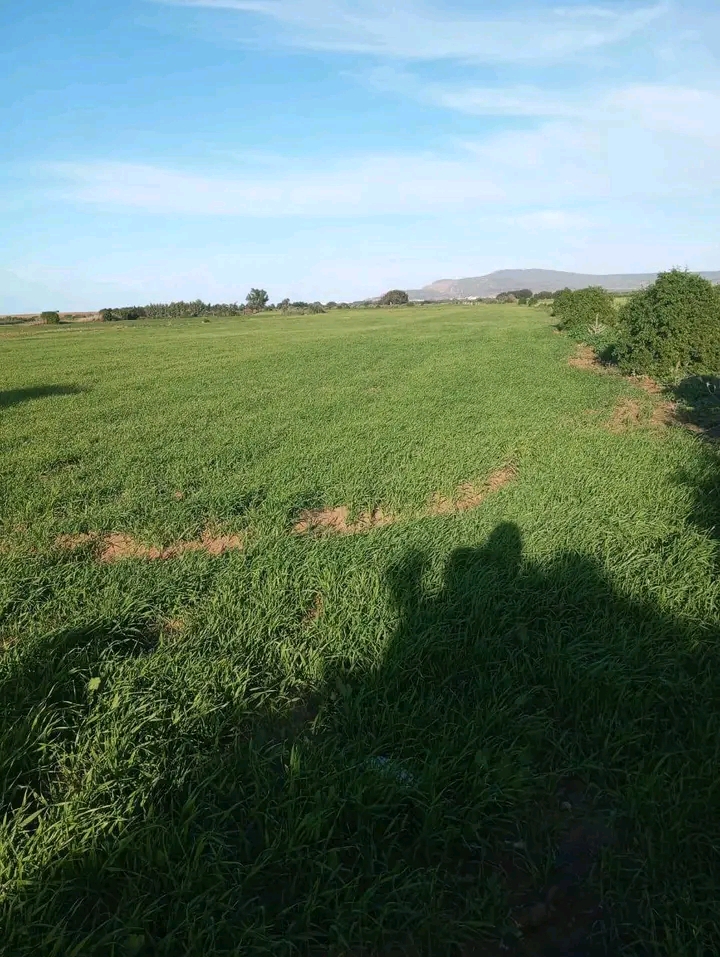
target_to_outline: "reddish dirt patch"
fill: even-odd
[[[650,420],[650,425],[660,427],[675,424],[680,424],[680,419],[678,415],[677,405],[673,402],[663,401],[655,405]]]
[[[603,372],[607,371],[598,358],[595,350],[588,346],[584,345],[578,345],[575,354],[568,359],[568,365],[575,368],[599,372]]]
[[[655,402],[650,413],[639,403],[633,399],[623,398],[618,401],[606,426],[611,432],[621,433],[636,428],[645,426],[655,428],[668,426],[678,421],[675,403],[664,401]]]
[[[197,543],[187,543],[190,547],[183,549],[184,542],[175,547],[179,549],[178,554],[182,553],[183,550],[203,550],[212,556],[218,556],[230,551],[242,550],[244,546],[244,542],[241,536],[237,535],[220,535],[205,531],[202,536],[198,547]]]
[[[332,508],[308,510],[301,513],[293,527],[293,532],[299,535],[318,534],[350,535],[363,533],[379,527],[390,525],[398,521],[399,516],[379,508],[369,511],[361,512],[354,521],[350,521],[349,510],[345,505]],[[517,471],[513,465],[507,465],[493,472],[482,484],[462,483],[450,499],[437,493],[431,499],[426,509],[419,514],[426,516],[450,515],[477,508],[488,495],[503,487],[516,477]]]
[[[658,383],[649,376],[643,375],[635,376],[630,379],[632,382],[648,394],[652,396],[659,396],[663,394],[663,390],[659,383]]]
[[[632,399],[623,398],[619,400],[614,409],[610,419],[606,425],[609,431],[617,433],[627,431],[642,424],[646,417],[642,407],[638,402]]]
[[[322,594],[319,593],[314,596],[313,602],[307,610],[303,618],[303,624],[307,627],[322,616],[324,609],[324,600]]]
[[[681,422],[676,403],[662,398],[665,392],[662,386],[650,376],[642,375],[638,376],[624,376],[625,380],[641,389],[653,400],[653,410],[649,416],[643,415],[641,407],[638,403],[630,399],[620,399],[607,425],[612,432],[621,432],[640,425],[647,425],[651,427],[664,427]],[[609,373],[613,371],[601,363],[593,349],[585,345],[578,345],[575,354],[567,362],[573,367],[601,373]]]
[[[55,543],[57,547],[68,550],[72,550],[97,541],[97,536],[90,533],[82,533],[75,535],[62,535],[57,537]]]
[[[482,484],[476,486],[470,483],[465,483],[458,487],[454,496],[449,498],[436,494],[432,499],[427,511],[428,515],[443,515],[452,514],[476,508],[483,502],[488,495],[500,489],[514,479],[518,475],[515,467],[511,465],[506,465],[492,473]]]
[[[128,535],[120,534],[111,534],[101,539],[98,543],[98,557],[100,562],[107,563],[133,558],[143,558],[153,560],[160,559],[163,555],[163,550],[145,545],[137,541]]]
[[[126,559],[165,560],[171,559],[188,552],[203,551],[212,556],[219,556],[228,551],[243,549],[243,539],[237,535],[217,535],[207,530],[202,534],[201,539],[177,542],[164,548],[148,546],[125,534],[117,533],[101,536],[91,533],[58,537],[55,544],[60,548],[72,550],[85,545],[92,545],[99,561],[103,563],[111,563]]]
[[[662,386],[649,376],[637,376],[630,380],[653,399],[654,407],[649,424],[653,426],[666,426],[680,422],[677,403],[662,398],[666,393]]]
[[[294,533],[299,535],[328,533],[339,535],[349,535],[362,533],[391,524],[397,520],[395,516],[378,508],[371,511],[361,512],[353,522],[349,520],[349,510],[345,505],[333,508],[306,510],[301,513],[293,527]]]

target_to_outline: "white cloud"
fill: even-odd
[[[545,119],[534,129],[502,131],[454,145],[452,152],[361,156],[317,162],[312,168],[277,159],[250,170],[245,164],[234,175],[190,172],[150,165],[102,161],[50,165],[50,174],[61,181],[63,195],[82,203],[140,209],[156,213],[267,218],[297,216],[328,218],[469,211],[500,206],[559,209],[580,202],[677,199],[681,196],[714,196],[720,188],[720,93],[679,87],[634,85],[589,99],[582,107],[576,99],[556,100],[558,119]],[[491,91],[499,103],[515,98],[518,91]],[[530,97],[532,115],[537,117],[541,92]]]
[[[503,199],[499,187],[483,177],[475,164],[462,159],[415,155],[389,155],[355,158],[330,167],[299,171],[274,163],[270,173],[243,174],[232,177],[196,174],[148,165],[100,161],[96,162],[50,164],[47,169],[70,185],[64,196],[87,203],[137,208],[162,213],[259,217],[308,216],[362,216],[448,209]]]
[[[539,210],[526,213],[520,213],[516,215],[505,217],[505,222],[509,225],[528,230],[558,230],[565,231],[580,230],[592,227],[592,221],[586,216],[562,210]]]
[[[156,0],[180,6],[230,11],[273,20],[278,28],[277,39],[289,46],[313,50],[375,55],[412,60],[434,60],[451,59],[481,62],[538,62],[559,60],[626,40],[646,29],[670,9],[668,2],[617,7],[603,6],[546,9],[538,6],[499,16],[450,14],[445,8],[425,6],[415,0],[397,0],[392,5],[383,0],[211,0]],[[238,38],[248,40],[252,23],[245,15]]]
[[[705,141],[716,141],[720,146],[720,86],[712,89],[693,88],[671,85],[636,84],[617,92],[606,95],[603,100],[603,108],[617,115],[624,115],[628,120],[633,119],[647,129],[698,138]]]
[[[410,97],[424,103],[475,116],[544,119],[575,119],[587,124],[601,125],[609,122],[640,123],[645,129],[715,139],[720,131],[720,75],[706,77],[704,85],[685,85],[658,82],[653,84],[636,82],[610,88],[595,85],[560,90],[528,85],[505,86],[447,85],[422,80],[410,73],[386,65],[358,76],[374,89]]]

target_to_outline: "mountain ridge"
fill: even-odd
[[[588,274],[542,269],[503,269],[482,276],[457,279],[441,279],[415,290],[407,290],[410,300],[435,300],[459,298],[489,298],[505,292],[521,289],[530,289],[533,293],[545,291],[552,292],[562,288],[578,289],[588,286],[599,286],[614,292],[630,292],[652,283],[659,273]],[[716,283],[720,283],[720,271],[704,272],[699,274]]]

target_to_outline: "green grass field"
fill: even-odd
[[[702,957],[720,952],[720,687],[717,450],[682,428],[652,425],[653,398],[626,379],[568,365],[575,344],[553,331],[547,311],[513,306],[439,307],[287,318],[270,317],[13,328],[0,332],[0,702],[0,952],[10,955],[447,955],[632,954]],[[380,509],[394,521],[358,534],[295,534],[292,528],[305,510],[348,506],[350,519]],[[432,500],[452,501],[466,482],[479,489],[501,468],[514,477],[469,509],[433,514]],[[173,557],[99,560],[110,535]],[[204,536],[237,536],[244,546],[216,555],[178,547]]]

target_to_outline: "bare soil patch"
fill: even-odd
[[[649,375],[624,376],[624,380],[639,388],[653,400],[653,411],[648,415],[644,414],[642,407],[637,401],[625,397],[619,400],[607,425],[608,430],[615,432],[622,432],[638,426],[664,427],[674,424],[683,424],[678,414],[677,404],[662,397],[667,394],[662,386]],[[599,373],[611,374],[613,370],[602,364],[598,358],[596,352],[590,346],[579,344],[575,354],[567,361],[570,366]]]
[[[586,345],[578,344],[575,354],[568,359],[568,365],[574,368],[582,369],[597,372],[607,372],[606,367],[600,362],[594,349]]]
[[[438,494],[433,497],[428,507],[427,514],[432,515],[443,515],[452,514],[476,508],[484,501],[487,496],[506,485],[516,477],[517,469],[512,465],[506,465],[492,473],[481,485],[466,483],[460,485],[451,499]]]
[[[663,390],[660,384],[649,376],[645,375],[629,377],[629,381],[636,385],[648,394],[654,397],[659,396],[663,394]]]
[[[345,505],[332,508],[306,510],[301,513],[293,527],[294,533],[301,535],[329,533],[339,535],[350,535],[366,532],[372,529],[389,525],[396,521],[397,517],[379,508],[369,511],[361,512],[354,521],[350,521],[349,510]]]
[[[650,413],[641,403],[629,398],[622,398],[617,403],[610,418],[606,424],[606,428],[611,432],[620,433],[639,427],[662,428],[678,422],[676,404],[666,401],[656,401]]]
[[[303,618],[303,625],[307,627],[322,616],[324,609],[324,600],[321,593],[317,593],[314,597],[312,603],[307,610]]]
[[[316,534],[351,535],[364,533],[376,528],[388,526],[400,520],[401,516],[378,508],[360,513],[354,521],[350,520],[349,510],[345,505],[332,508],[306,510],[301,513],[293,527],[293,532],[298,535]],[[506,465],[494,472],[480,484],[462,483],[450,499],[435,492],[427,506],[419,515],[424,516],[452,515],[476,508],[483,502],[488,495],[498,490],[515,478],[518,470],[512,465]]]
[[[606,426],[609,431],[618,433],[627,431],[638,426],[642,425],[646,417],[642,405],[633,399],[623,398],[618,401]]]
[[[183,631],[185,627],[185,621],[179,618],[166,619],[162,624],[162,629],[167,633],[175,635]]]
[[[218,556],[233,550],[242,550],[244,542],[239,535],[222,535],[206,530],[198,540],[180,541],[164,548],[150,546],[140,542],[128,534],[114,533],[102,536],[90,532],[72,536],[61,536],[56,539],[56,546],[70,551],[88,545],[92,546],[98,561],[102,563],[111,563],[127,559],[166,560],[174,558],[186,553],[203,551],[212,556]]]

